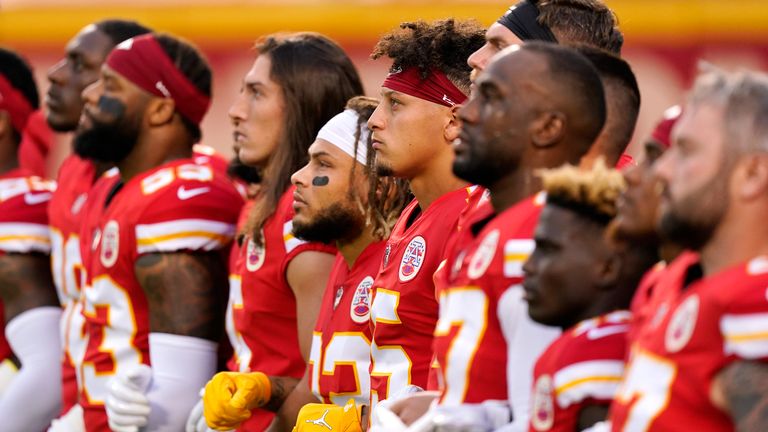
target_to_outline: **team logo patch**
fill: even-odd
[[[335,294],[333,306],[333,310],[336,310],[342,298],[344,291],[343,287],[339,287],[336,292]]]
[[[495,256],[500,234],[499,230],[494,230],[485,236],[476,250],[469,263],[467,274],[471,279],[476,279],[480,277],[485,273]]]
[[[262,242],[261,246],[256,244],[250,236],[248,240],[246,252],[246,269],[251,272],[254,272],[261,268],[265,260],[265,240],[262,232],[261,234]]]
[[[531,423],[535,430],[540,431],[545,431],[550,430],[553,425],[554,419],[554,415],[553,386],[551,377],[548,375],[541,375],[535,383],[532,405]]]
[[[101,235],[101,250],[100,257],[102,265],[108,268],[113,266],[117,261],[119,246],[119,226],[117,221],[111,220],[107,222]]]
[[[426,251],[426,243],[423,237],[417,236],[411,240],[406,249],[401,260],[399,271],[399,280],[402,282],[407,282],[415,278],[424,262]]]
[[[665,345],[667,350],[672,353],[680,351],[690,340],[695,329],[699,307],[699,296],[693,295],[688,298],[676,309],[667,326],[665,337]]]
[[[362,324],[368,322],[370,314],[371,294],[374,279],[370,276],[368,276],[362,280],[356,289],[350,307],[350,317],[355,323]]]

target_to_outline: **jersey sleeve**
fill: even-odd
[[[140,216],[135,227],[136,255],[185,251],[209,251],[222,249],[228,246],[234,238],[237,218],[243,202],[236,190],[229,183],[215,182],[202,182],[186,181],[167,187],[153,194],[145,209]]]
[[[766,286],[768,286],[768,273],[754,276],[742,282],[736,281],[729,286],[728,300],[725,304],[723,312],[719,320],[719,326],[722,336],[724,353],[736,359],[768,362],[768,308],[768,302],[766,302]]]
[[[0,197],[0,252],[9,253],[28,253],[35,252],[50,253],[51,245],[48,223],[47,207],[55,187],[55,183],[37,178],[20,178],[9,181],[2,182]]]

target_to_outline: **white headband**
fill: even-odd
[[[322,139],[337,147],[349,156],[355,158],[360,164],[367,165],[367,160],[368,140],[370,132],[365,122],[362,127],[358,127],[359,116],[357,112],[351,109],[347,109],[334,117],[323,126],[317,135],[317,139]],[[355,135],[359,128],[360,132],[360,142],[357,147],[357,152],[355,155]]]

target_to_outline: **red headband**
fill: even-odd
[[[10,84],[4,75],[0,75],[0,109],[9,112],[11,123],[14,129],[20,134],[24,131],[29,117],[34,111],[33,107],[22,93]]]
[[[663,119],[657,124],[651,135],[653,139],[664,145],[665,149],[671,147],[671,131],[679,119],[682,113],[681,107],[676,105],[667,109],[664,113]]]
[[[463,103],[467,98],[447,77],[443,72],[433,69],[425,79],[421,78],[419,69],[416,67],[410,67],[403,71],[390,73],[385,80],[382,86],[392,90],[400,92],[434,103],[449,107]]]
[[[139,87],[156,96],[173,99],[178,112],[192,122],[199,125],[210,106],[210,98],[201,92],[177,69],[153,35],[147,34],[126,40],[115,47],[108,56],[106,63],[109,67]]]

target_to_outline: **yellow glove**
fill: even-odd
[[[245,373],[235,372],[222,372],[217,374],[206,384],[203,399],[203,411],[208,427],[217,430],[230,430],[235,428],[250,417],[252,409],[265,405],[271,397],[271,384],[269,379],[264,373],[258,372]]]
[[[361,421],[361,412],[362,406],[357,407],[353,399],[350,399],[344,407],[333,404],[308,404],[301,408],[297,418],[297,423],[292,432],[363,432]]]

